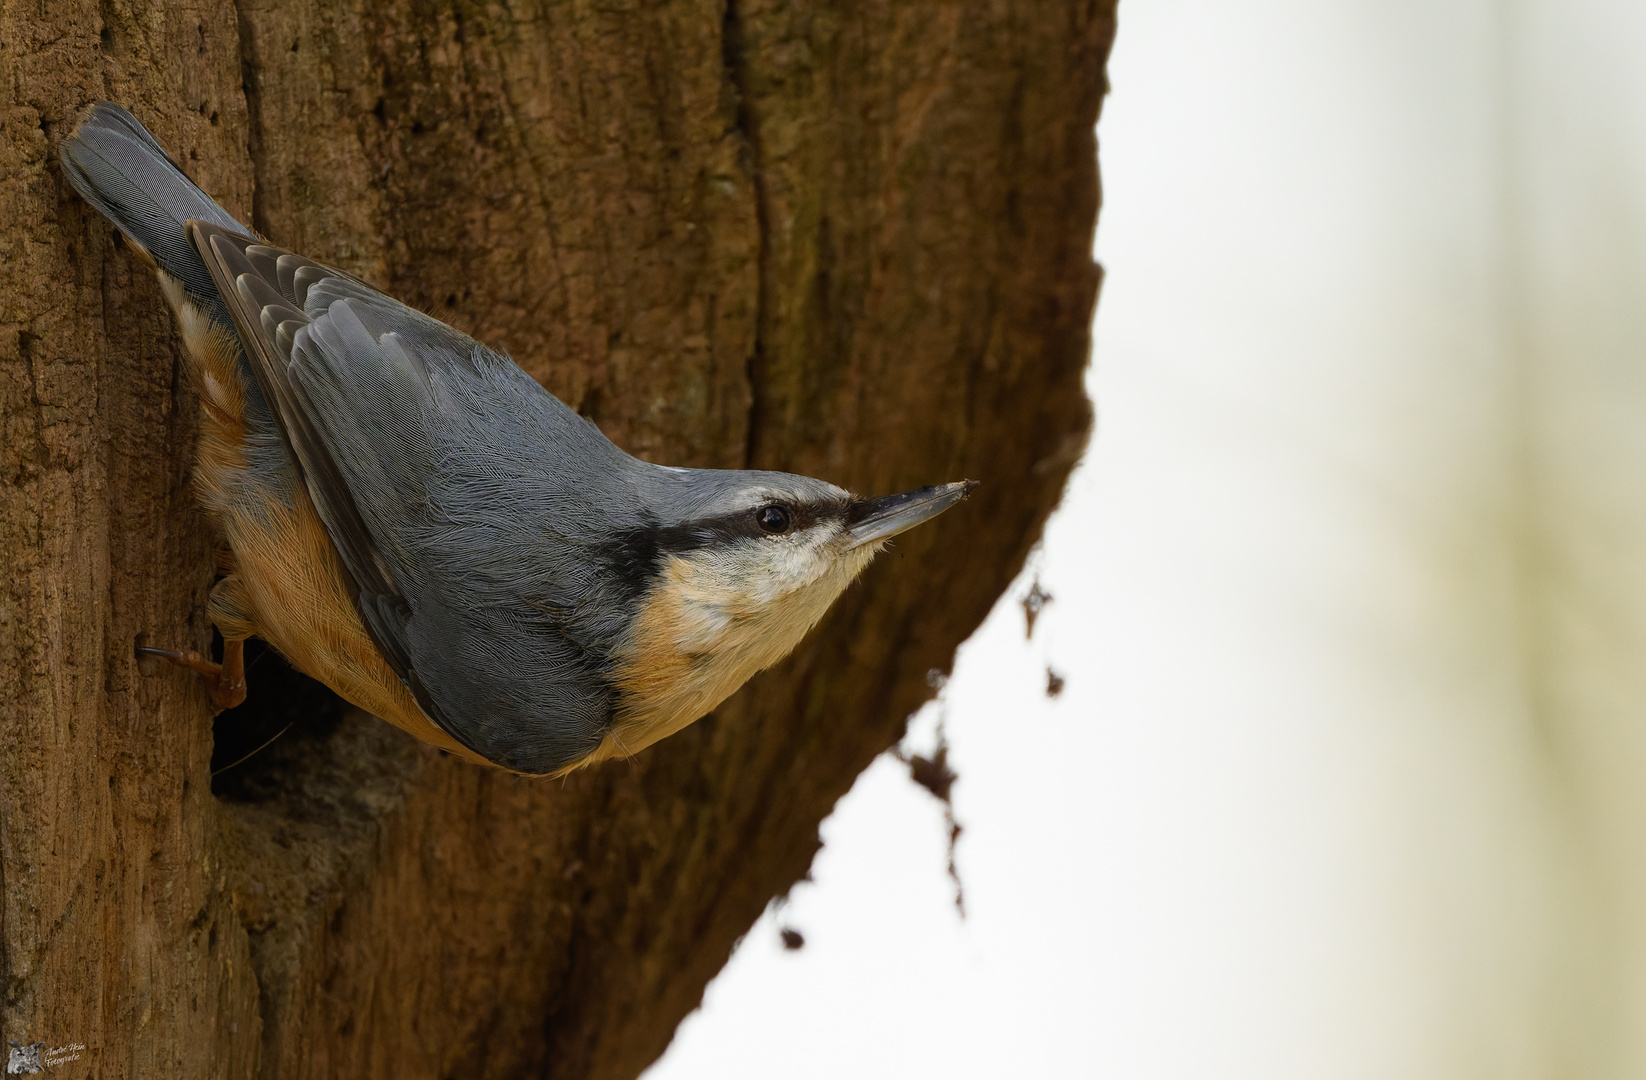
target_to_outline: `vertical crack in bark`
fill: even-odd
[[[99,48],[105,54],[112,54],[114,40],[113,25],[115,14],[111,0],[100,0],[98,5],[99,27]],[[108,80],[105,73],[99,80],[101,93],[107,94],[108,89]]]
[[[38,471],[35,478],[49,468],[51,454],[43,434],[46,424],[45,408],[41,400],[39,374],[38,335],[28,331],[21,331],[18,335],[18,349],[23,368],[28,378],[35,466]]]
[[[251,168],[251,226],[258,233],[267,237],[269,233],[261,171],[265,156],[263,148],[264,130],[260,107],[260,95],[257,84],[257,54],[254,24],[238,0],[233,5],[235,13],[242,80],[241,86],[247,110],[247,153]]]
[[[745,467],[755,467],[758,455],[761,424],[763,413],[764,347],[769,296],[770,249],[766,193],[762,168],[762,149],[759,134],[759,124],[750,100],[748,60],[745,47],[743,23],[738,6],[741,0],[726,0],[722,26],[722,45],[724,76],[733,96],[733,116],[736,130],[742,135],[755,204],[758,245],[754,344],[746,364],[746,375],[750,396],[744,463]]]

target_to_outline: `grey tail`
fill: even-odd
[[[185,223],[196,218],[249,237],[251,233],[192,182],[131,113],[117,104],[103,102],[93,105],[74,132],[60,142],[59,153],[65,175],[78,193],[115,225],[134,246],[142,250],[163,271],[178,280],[193,297],[216,316],[223,307],[208,269],[188,238]]]

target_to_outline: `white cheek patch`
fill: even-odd
[[[825,548],[826,536],[808,536],[799,543],[774,545],[778,549],[771,563],[771,581],[774,587],[773,600],[779,594],[809,585],[827,571],[832,560]]]
[[[837,527],[831,526],[784,539],[756,541],[747,546],[749,558],[740,569],[744,595],[751,606],[764,606],[779,602],[784,596],[814,584],[832,569],[835,555],[830,549],[839,531]]]
[[[827,578],[837,577],[842,569],[830,547],[839,530],[830,528],[790,538],[751,540],[720,551],[695,553],[673,559],[666,576],[679,605],[674,637],[680,651],[700,655],[725,643],[727,633],[736,627],[764,634],[797,617],[808,627],[814,619],[811,598],[804,595]],[[820,605],[825,609],[843,585],[830,583]],[[847,581],[861,568],[848,556]]]

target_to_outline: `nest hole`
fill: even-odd
[[[350,705],[328,687],[294,669],[276,650],[254,637],[245,643],[248,696],[242,705],[219,713],[214,720],[211,789],[214,796],[235,802],[264,802],[278,797],[287,788],[288,773],[336,733]],[[221,656],[222,639],[214,633],[214,655]]]

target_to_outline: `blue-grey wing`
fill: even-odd
[[[343,273],[196,221],[190,232],[233,316],[256,375],[355,590],[358,611],[386,660],[442,728],[490,760],[527,772],[548,772],[595,749],[610,718],[610,692],[603,682],[601,645],[619,631],[580,610],[601,590],[596,567],[581,555],[600,539],[599,506],[619,496],[626,458],[588,423],[545,392],[510,360]]]

